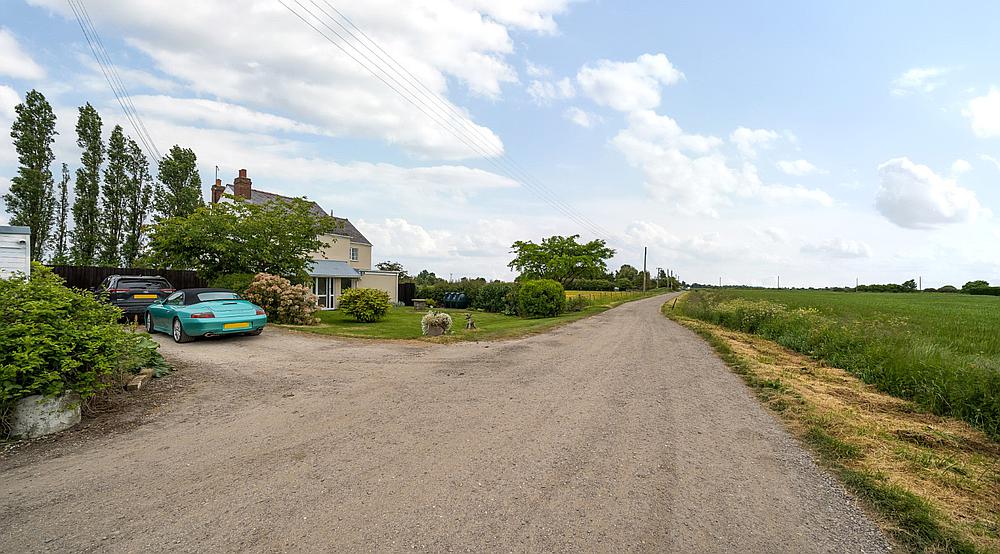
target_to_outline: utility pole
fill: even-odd
[[[647,266],[646,268],[647,260],[647,247],[644,247],[643,264],[643,292],[647,291]]]
[[[779,289],[781,288],[780,281],[780,275],[778,275],[777,278],[777,288]]]
[[[922,276],[918,276],[918,291],[922,292],[923,291],[922,282]]]
[[[722,278],[720,275],[719,282],[719,286],[721,289],[722,285]]]

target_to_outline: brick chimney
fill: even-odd
[[[234,179],[233,185],[234,189],[234,194],[236,198],[250,199],[252,188],[251,183],[252,185],[251,179],[247,177],[247,169],[240,169],[238,177]]]
[[[212,203],[217,203],[220,201],[225,189],[222,183],[221,179],[216,179],[215,184],[211,187],[212,199]]]

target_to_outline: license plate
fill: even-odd
[[[250,327],[250,322],[241,322],[239,323],[227,323],[223,325],[224,329],[233,329],[246,328]]]
[[[154,294],[135,294],[132,298],[139,299],[156,299],[158,295]]]

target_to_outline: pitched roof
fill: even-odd
[[[310,262],[307,269],[310,276],[319,277],[333,277],[360,278],[361,274],[355,269],[350,266],[347,262],[334,260],[323,260],[317,259]]]
[[[331,216],[316,202],[312,200],[310,210],[314,215],[321,216],[332,217],[337,223],[337,228],[333,234],[349,237],[352,242],[368,245],[371,245],[370,241],[346,218]],[[262,205],[275,200],[291,201],[294,198],[252,188],[251,189],[251,196],[248,200],[251,204]],[[234,194],[234,189],[232,184],[226,184],[226,194]]]

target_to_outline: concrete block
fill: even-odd
[[[129,391],[138,391],[143,387],[153,378],[151,374],[145,374],[141,373],[137,375],[127,384],[126,389]]]
[[[59,432],[71,428],[81,422],[80,398],[78,394],[70,392],[56,398],[47,398],[41,395],[34,395],[21,399],[15,404],[11,424],[11,436],[22,438],[35,438]]]

